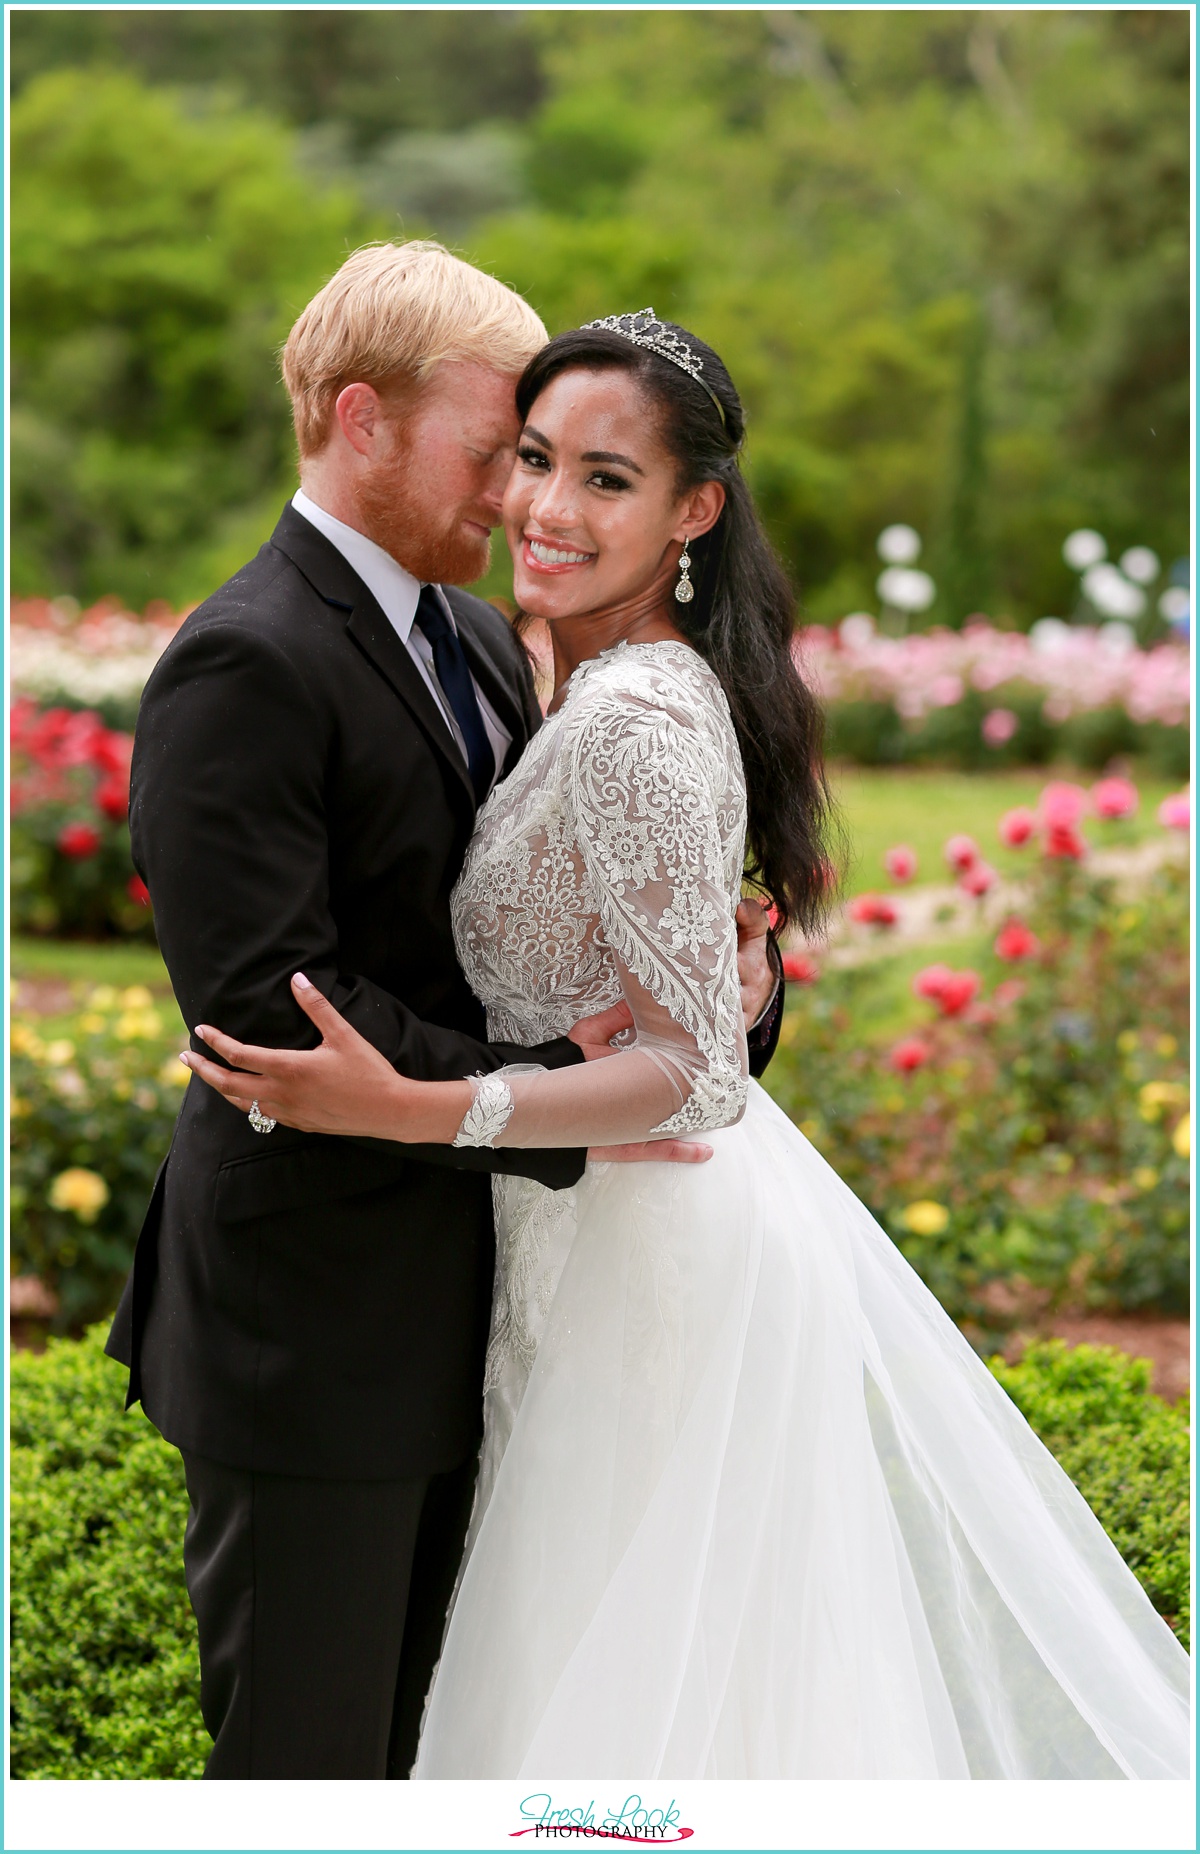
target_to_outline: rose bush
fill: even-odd
[[[1186,645],[1169,641],[1145,650],[1127,646],[1123,637],[1089,626],[1061,627],[1049,634],[1002,631],[985,622],[969,622],[961,632],[936,629],[903,637],[879,635],[867,614],[857,614],[836,627],[812,626],[797,635],[797,658],[828,706],[830,746],[834,755],[871,764],[943,762],[974,769],[1063,758],[1100,771],[1118,754],[1144,753],[1169,778],[1184,778],[1189,768],[1190,658]]]
[[[913,974],[910,1027],[874,1041],[860,1031],[887,980],[887,964],[823,965],[818,982],[792,990],[779,1054],[764,1083],[886,1227],[944,1304],[981,1342],[1050,1308],[1107,1306],[1187,1312],[1189,1279],[1188,1206],[1188,871],[1165,860],[1127,901],[1082,858],[1053,855],[1058,825],[1053,794],[1038,828],[1022,911],[982,941],[971,965],[932,963]]]
[[[113,934],[152,939],[153,927],[148,895],[132,866],[128,828],[129,778],[133,736],[108,727],[96,711],[61,707],[42,709],[23,697],[11,709],[11,887],[13,928],[18,932],[102,937]]]
[[[50,1034],[36,1018],[17,1017],[11,1035],[11,1253],[14,1273],[38,1277],[58,1300],[53,1326],[62,1331],[112,1310],[128,1269],[157,1168],[166,1154],[188,1076],[177,1058],[187,1036],[172,1002],[157,1003],[146,987],[99,987],[92,990],[80,1011]]]

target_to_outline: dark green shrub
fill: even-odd
[[[1106,707],[1083,711],[1071,717],[1059,728],[1058,741],[1060,750],[1068,759],[1085,768],[1101,771],[1115,758],[1135,752],[1138,746],[1138,728],[1123,706],[1111,705]]]
[[[991,1368],[1009,1395],[1082,1493],[1152,1601],[1186,1647],[1190,1644],[1189,1548],[1189,1401],[1171,1407],[1149,1393],[1150,1365],[1113,1350],[1048,1341],[1031,1346],[1016,1366],[993,1358]]]
[[[827,709],[827,749],[831,757],[868,765],[900,764],[908,757],[908,739],[903,722],[890,701],[861,700],[832,702]]]
[[[102,1354],[104,1329],[97,1327],[83,1341],[53,1340],[44,1355],[14,1354],[11,1375],[12,1776],[20,1779],[171,1779],[200,1777],[210,1744],[199,1713],[195,1625],[183,1582],[181,1552],[187,1504],[180,1458],[138,1411],[123,1412],[125,1372]]]
[[[1142,745],[1154,770],[1173,780],[1186,780],[1190,774],[1190,726],[1168,726],[1158,722],[1151,722],[1142,729]]]

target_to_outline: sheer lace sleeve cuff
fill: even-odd
[[[500,1072],[491,1072],[472,1077],[474,1099],[452,1143],[454,1147],[491,1147],[508,1124],[514,1105],[511,1090]]]
[[[510,1076],[543,1074],[545,1070],[539,1064],[513,1064],[496,1071],[478,1074],[470,1078],[474,1091],[474,1099],[452,1143],[453,1147],[494,1147],[505,1131],[514,1111],[514,1098],[506,1078]]]

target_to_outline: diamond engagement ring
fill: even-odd
[[[277,1124],[276,1119],[263,1115],[256,1100],[253,1100],[248,1116],[250,1125],[258,1134],[269,1134]]]

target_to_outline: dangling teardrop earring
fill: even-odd
[[[675,598],[678,603],[685,604],[691,602],[694,596],[694,589],[689,577],[690,559],[685,538],[683,549],[678,562],[681,577],[675,589]]]

